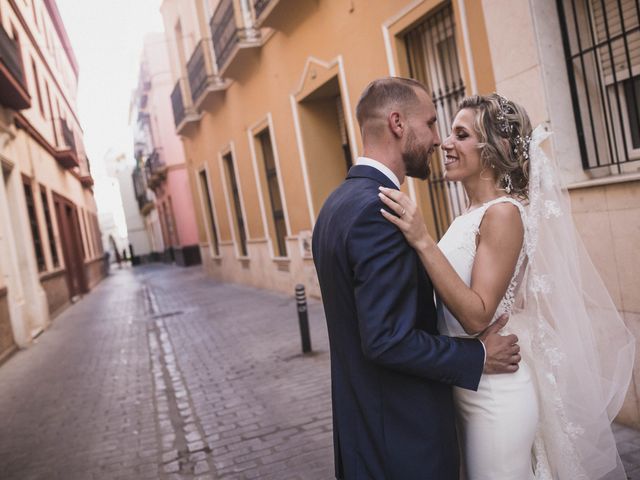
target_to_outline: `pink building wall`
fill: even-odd
[[[143,53],[143,61],[147,62],[148,70],[151,77],[151,90],[149,94],[149,108],[151,116],[152,136],[153,146],[161,151],[161,156],[167,166],[166,180],[156,191],[156,204],[163,223],[161,204],[169,205],[169,197],[173,208],[173,216],[178,239],[178,247],[198,245],[198,234],[191,189],[189,182],[182,143],[176,133],[170,97],[171,92],[174,86],[171,80],[170,67],[165,43],[166,39],[163,33],[154,33],[146,36]]]

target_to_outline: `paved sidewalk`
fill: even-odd
[[[116,270],[91,293],[59,316],[32,348],[19,352],[0,368],[0,478],[8,480],[63,480],[286,479],[320,480],[333,478],[328,346],[321,304],[310,300],[310,318],[314,355],[301,356],[294,297],[206,279],[199,269],[160,265]],[[630,478],[640,480],[640,433],[616,425],[620,451]]]

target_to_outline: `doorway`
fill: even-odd
[[[69,298],[72,299],[76,296],[88,292],[88,288],[82,252],[82,242],[77,207],[69,200],[59,195],[54,193],[54,203],[61,241],[66,271],[66,279],[69,292]]]
[[[299,116],[310,183],[313,209],[317,213],[330,193],[344,180],[349,169],[353,165],[352,151],[346,124],[342,97],[338,77],[334,76],[328,80],[299,101]]]

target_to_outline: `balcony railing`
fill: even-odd
[[[201,40],[196,47],[187,64],[189,84],[191,88],[192,98],[194,102],[197,100],[204,91],[206,87],[208,78],[207,71],[207,66],[205,60],[205,54],[206,40]]]
[[[171,100],[174,116],[174,121],[177,128],[181,124],[185,117],[185,111],[182,93],[182,89],[180,80],[178,80],[171,94]]]
[[[16,110],[30,108],[31,102],[26,86],[24,73],[21,59],[19,46],[15,40],[10,37],[0,24],[0,104]]]
[[[76,149],[76,144],[74,134],[70,127],[68,125],[65,119],[60,119],[60,127],[63,139],[66,146],[71,149],[75,151]]]
[[[74,134],[64,118],[60,118],[58,131],[62,134],[63,145],[59,146],[56,153],[56,158],[63,167],[68,169],[80,166],[79,165],[78,154]]]
[[[165,162],[159,149],[155,149],[145,162],[145,169],[148,188],[154,189],[166,179],[166,173],[167,167]]]
[[[217,65],[219,70],[226,63],[233,51],[239,40],[235,18],[233,0],[222,0],[219,4],[210,21],[210,26]]]
[[[198,43],[187,64],[188,78],[194,106],[199,109],[209,95],[210,94],[223,91],[229,86],[230,82],[220,78],[214,71],[212,52],[212,43],[210,39],[203,39]]]
[[[132,177],[136,199],[140,210],[145,216],[153,207],[153,201],[149,197],[147,193],[147,187],[143,170],[137,165],[132,172]]]
[[[255,26],[249,4],[241,3],[239,7],[240,11],[235,10],[235,4],[233,0],[221,0],[210,20],[210,27],[218,74],[222,77],[234,77],[232,64],[241,64],[243,60],[237,60],[245,55],[241,53],[250,49],[261,47],[267,39],[270,32],[265,36]]]
[[[171,94],[171,101],[176,129],[177,133],[180,134],[184,133],[184,130],[188,123],[197,121],[201,118],[194,109],[190,101],[186,105],[183,96],[183,79],[178,79]]]

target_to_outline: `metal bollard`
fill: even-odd
[[[298,284],[295,288],[295,292],[297,307],[302,347],[303,353],[309,353],[312,349],[309,329],[307,304],[304,284]]]

